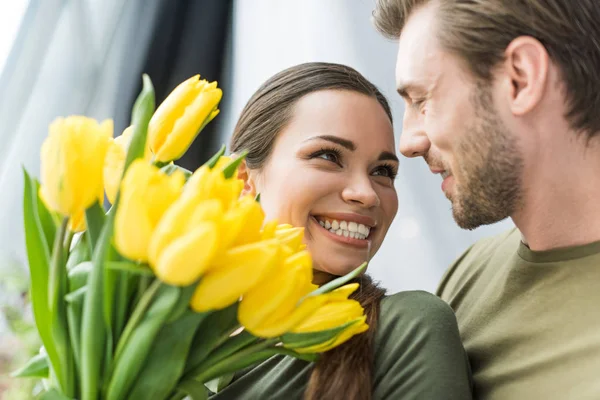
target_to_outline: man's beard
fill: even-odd
[[[513,214],[521,204],[522,194],[522,185],[523,161],[514,138],[503,123],[495,113],[490,91],[483,85],[478,85],[473,93],[472,101],[475,119],[473,125],[469,127],[465,137],[458,147],[455,157],[457,161],[454,194],[451,199],[454,219],[461,228],[471,230],[483,225],[491,224],[502,220]],[[456,179],[460,177],[460,182]]]

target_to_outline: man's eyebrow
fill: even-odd
[[[351,151],[353,151],[356,149],[356,145],[351,141],[337,136],[331,135],[321,135],[317,136],[314,136],[307,139],[306,141],[317,140],[324,140],[332,142],[342,146],[346,148]]]
[[[397,90],[398,94],[402,97],[405,98],[409,97],[409,92],[420,91],[424,89],[414,83],[402,83],[398,85]]]

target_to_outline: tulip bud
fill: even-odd
[[[50,125],[49,135],[42,145],[41,154],[41,180],[40,195],[49,209],[64,216],[81,220],[84,211],[96,202],[103,200],[103,169],[105,157],[112,135],[113,124],[111,120],[106,120],[100,124],[95,120],[80,116],[72,116],[65,118],[58,118]]]
[[[115,219],[115,230],[114,237],[116,248],[124,257],[145,263],[148,259],[148,250],[150,239],[164,213],[180,195],[185,179],[182,173],[178,171],[169,176],[163,173],[157,168],[139,159],[131,164],[121,184],[121,196]]]
[[[156,161],[167,162],[178,159],[185,153],[201,130],[206,125],[220,112],[217,108],[222,96],[222,91],[218,88],[216,82],[209,83],[205,80],[199,80],[198,74],[177,86],[158,108],[150,121],[148,133],[148,142]]]

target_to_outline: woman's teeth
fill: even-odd
[[[368,237],[370,232],[370,228],[362,224],[358,224],[354,222],[331,220],[319,220],[320,225],[331,232],[341,236],[364,240]]]

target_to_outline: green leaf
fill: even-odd
[[[217,153],[216,153],[204,164],[210,169],[214,168],[218,161],[224,154],[226,150],[226,146],[227,145],[223,144]]]
[[[42,393],[38,399],[41,400],[74,400],[69,397],[66,396],[59,392],[55,389],[50,389],[49,391]]]
[[[44,378],[48,378],[49,374],[49,369],[48,360],[46,354],[37,354],[28,361],[25,366],[14,372],[9,376],[14,377],[29,377]]]
[[[245,149],[238,157],[231,161],[228,165],[223,168],[223,173],[226,179],[228,179],[232,178],[235,172],[239,166],[245,158],[249,152]]]
[[[192,172],[184,168],[174,164],[169,164],[161,168],[161,172],[162,171],[167,175],[171,175],[176,171],[180,171],[184,174],[186,182],[189,179],[192,174]]]
[[[367,261],[362,264],[354,270],[343,276],[333,280],[310,293],[305,297],[310,297],[330,292],[344,285],[350,281],[358,276],[366,270],[368,263]],[[304,300],[301,298],[300,302]]]
[[[229,373],[205,383],[205,385],[210,391],[214,393],[218,393],[230,384],[234,377],[236,373]]]
[[[256,343],[260,339],[246,331],[242,331],[236,335],[227,339],[224,343],[208,355],[208,357],[195,369],[200,371],[211,365],[216,363],[239,351],[249,345]]]
[[[261,195],[260,193],[257,193],[256,197],[255,195],[255,201],[259,203],[260,203],[260,199]]]
[[[143,88],[133,107],[131,124],[133,127],[133,132],[124,167],[124,173],[135,159],[144,157],[146,146],[148,125],[155,109],[155,97],[153,85],[148,75],[143,74]]]
[[[207,382],[217,377],[243,369],[265,360],[278,353],[275,348],[278,339],[267,339],[247,347],[240,351],[235,353],[228,357],[217,362],[207,366],[200,371],[194,371],[196,375],[191,377],[186,374],[183,380],[194,379],[203,382]]]
[[[55,220],[50,212],[46,207],[44,203],[38,195],[37,198],[37,203],[39,219],[47,242],[48,248],[52,248],[55,238],[57,227]],[[38,181],[34,179],[35,187],[35,194],[39,193],[40,185]]]
[[[68,303],[72,303],[83,299],[84,298],[87,291],[87,286],[82,286],[84,287],[80,287],[74,291],[71,292],[66,295],[65,296],[65,301]]]
[[[106,218],[105,212],[99,202],[96,202],[85,211],[85,213],[87,228],[86,232],[87,232],[89,238],[90,254],[96,246]]]
[[[157,336],[151,351],[146,359],[140,372],[127,398],[136,399],[161,400],[166,398],[175,387],[183,372],[187,356],[196,330],[206,315],[187,311],[182,317],[169,324],[163,326]]]
[[[233,330],[238,327],[237,315],[238,303],[233,304],[233,305],[221,310],[210,313],[197,332],[192,343],[191,349],[187,360],[185,370],[186,374],[194,369],[201,364],[208,354],[221,344],[228,339]]]
[[[93,267],[93,263],[90,261],[84,261],[74,266],[70,269],[68,273],[69,287],[69,292],[74,292],[83,287],[87,284],[88,277]]]
[[[143,264],[141,265],[137,263],[130,261],[111,261],[106,264],[107,268],[113,270],[130,273],[135,275],[154,276],[153,272],[148,265]]]
[[[186,393],[187,395],[191,397],[191,400],[208,400],[208,395],[206,387],[201,383],[194,380],[188,380],[178,385],[178,389],[182,392]]]
[[[63,376],[53,338],[51,332],[51,315],[49,314],[48,291],[50,252],[40,221],[39,214],[37,185],[24,168],[24,186],[23,205],[25,238],[31,281],[31,300],[36,326],[48,355],[50,362],[58,376]]]
[[[170,317],[167,321],[168,324],[180,318],[185,312],[189,310],[189,304],[197,285],[198,284],[193,284],[182,289],[180,297],[177,303],[174,307]],[[202,315],[208,315],[207,313]]]
[[[91,248],[89,242],[89,235],[87,231],[80,234],[78,238],[76,243],[71,250],[68,258],[66,267],[68,271],[69,271],[82,262],[91,260]]]
[[[137,377],[153,347],[157,345],[155,339],[160,329],[168,318],[180,295],[180,288],[163,284],[159,288],[154,300],[139,323],[132,332],[128,340],[123,344],[119,343],[113,371],[110,377],[106,396],[106,400],[117,400],[128,398],[127,394]]]
[[[287,333],[281,336],[281,340],[285,346],[290,349],[297,349],[309,347],[321,344],[327,343],[333,340],[346,329],[357,322],[357,319],[335,328],[327,330],[307,333]]]
[[[281,346],[277,346],[274,350],[277,354],[284,355],[292,357],[308,362],[316,362],[319,358],[319,353],[298,353],[290,349]]]

